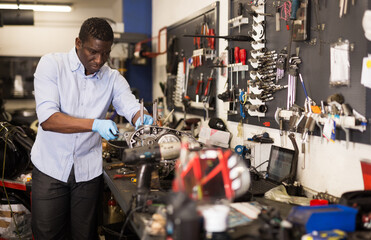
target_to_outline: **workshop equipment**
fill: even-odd
[[[210,202],[218,201],[221,199],[228,199],[230,200],[243,195],[247,192],[250,186],[250,173],[243,160],[238,154],[233,153],[230,149],[224,150],[220,148],[207,148],[200,151],[189,151],[187,142],[182,142],[179,160],[179,165],[176,172],[176,178],[174,179],[173,190],[186,193],[189,197],[195,200]]]
[[[343,193],[340,198],[339,203],[344,205],[358,209],[358,211],[356,219],[356,229],[359,230],[370,230],[371,228],[371,190],[367,190],[363,191],[352,191]]]
[[[137,166],[136,180],[137,184],[137,190],[136,207],[144,207],[141,209],[143,212],[145,205],[146,201],[150,198],[149,193],[150,195],[151,177],[152,173],[155,168],[155,165],[159,163],[161,159],[174,159],[179,156],[180,148],[180,142],[174,142],[172,143],[165,143],[148,145],[140,147],[125,149],[122,154],[121,161],[126,164],[133,165]]]
[[[31,162],[30,159],[30,154],[31,150],[34,140],[27,134],[27,130],[23,127],[13,125],[7,122],[0,122],[0,154],[1,158],[5,157],[2,161],[0,168],[3,173],[3,177],[10,179],[12,179],[16,177],[25,171],[29,166]]]

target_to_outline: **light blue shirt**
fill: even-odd
[[[31,152],[31,159],[34,165],[43,173],[66,183],[73,165],[74,169],[76,182],[88,181],[102,174],[102,146],[100,133],[87,132],[68,134],[49,131],[44,131],[40,125],[53,114],[59,112],[78,118],[104,119],[111,102],[118,114],[125,117],[129,122],[140,109],[140,104],[131,91],[129,85],[123,76],[117,71],[105,65],[96,73],[88,76],[85,75],[85,69],[73,48],[69,53],[59,53],[47,54],[40,59],[34,75],[34,81],[36,108],[39,124],[37,136]]]

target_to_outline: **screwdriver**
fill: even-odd
[[[208,79],[208,81],[205,89],[204,96],[206,97],[208,96],[210,91],[209,92],[209,88],[211,88],[211,85],[210,87],[211,82],[213,79],[213,74],[214,70],[213,68]]]
[[[200,86],[202,90],[202,88],[201,84],[202,84],[203,73],[200,73],[200,77],[197,84],[195,93],[196,95],[196,101],[198,104],[199,100],[199,98]]]
[[[242,65],[246,65],[246,49],[240,49],[239,52],[239,59],[242,64]],[[244,80],[245,76],[245,71],[242,71],[242,77]]]
[[[239,47],[235,47],[234,50],[234,55],[235,63],[239,63],[240,62],[239,59],[240,61],[239,54],[240,49]],[[238,77],[239,73],[237,65],[236,67],[237,71],[236,72],[236,86],[238,89],[239,82]]]

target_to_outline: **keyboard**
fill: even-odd
[[[249,190],[253,195],[264,195],[265,193],[266,192],[278,186],[276,183],[273,183],[264,179],[254,180],[252,178],[251,186]]]

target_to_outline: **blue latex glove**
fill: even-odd
[[[118,132],[117,126],[116,123],[111,120],[107,120],[95,119],[93,123],[92,130],[94,132],[98,132],[101,136],[107,140],[112,140],[117,138],[117,136],[115,136]]]
[[[153,118],[149,115],[144,114],[144,118],[143,125],[152,125],[153,123]],[[141,122],[141,117],[139,117],[136,122],[135,125],[135,129],[138,129],[141,124],[142,120]]]

